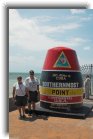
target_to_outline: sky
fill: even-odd
[[[80,65],[87,64],[92,64],[93,62],[93,14],[93,10],[91,9],[9,9],[9,72],[28,72],[32,68],[35,72],[39,73],[43,70],[42,69],[47,51],[48,49],[59,46],[63,46],[71,48],[75,50],[77,54],[79,62]]]

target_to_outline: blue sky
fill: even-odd
[[[41,72],[47,50],[50,48],[58,46],[62,46],[69,47],[75,50],[76,50],[78,58],[80,65],[85,64],[89,64],[93,63],[93,14],[93,10],[85,9],[81,10],[73,9],[10,9],[9,12],[9,71],[12,72],[27,72],[31,69],[35,70],[35,72]]]

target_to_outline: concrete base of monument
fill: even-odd
[[[85,119],[89,114],[93,108],[93,104],[89,103],[90,104],[86,103],[83,103],[83,106],[81,108],[77,109],[64,109],[60,111],[51,110],[40,107],[40,102],[36,103],[36,110],[34,112],[38,115],[43,115],[48,116],[59,117],[70,118],[81,119]],[[27,109],[24,111],[28,114],[28,109]],[[32,114],[33,112],[33,111],[32,109],[29,113]]]

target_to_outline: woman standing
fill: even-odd
[[[17,77],[17,81],[13,86],[13,98],[17,107],[17,108],[19,112],[19,118],[25,118],[26,117],[25,114],[25,107],[27,103],[26,93],[27,91],[25,86],[22,81],[22,77],[20,76]]]

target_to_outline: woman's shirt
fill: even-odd
[[[26,90],[25,92],[26,88],[25,86],[22,82],[22,84],[18,84],[18,82],[17,82],[12,86],[15,87],[15,91],[17,96],[25,96],[26,94]]]

